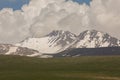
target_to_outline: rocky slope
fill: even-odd
[[[81,49],[94,48],[111,47],[119,47],[120,45],[120,40],[118,40],[118,39],[111,36],[109,34],[94,30],[87,30],[81,33],[79,34],[81,35],[76,36],[76,35],[68,31],[56,30],[53,31],[47,35],[43,36],[45,37],[37,38],[29,38],[21,42],[14,45],[6,44],[0,44],[0,54],[7,55],[13,55],[28,56],[33,57],[37,56],[45,58],[52,57],[51,55],[54,54],[58,54],[65,51],[69,52],[69,50],[74,49],[79,49],[77,48]],[[84,52],[83,50],[82,52]],[[65,52],[64,54],[66,54]],[[74,52],[73,53],[74,55]]]
[[[0,44],[0,54],[3,55],[14,55],[27,56],[31,57],[35,56],[39,56],[37,55],[40,54],[37,50],[29,49],[24,47],[20,47],[9,44]]]
[[[50,53],[48,54],[53,53],[57,53],[65,50],[70,46],[71,46],[76,39],[76,35],[68,31],[56,30],[54,31],[53,31],[47,35],[43,37],[39,38],[29,38],[26,40],[25,40],[22,42],[18,44],[16,44],[17,46],[26,47],[32,49],[37,50],[42,53]]]
[[[94,30],[88,30],[86,31],[85,31],[81,33],[80,34],[77,38],[76,42],[74,43],[74,47],[77,48],[93,48],[108,47],[113,47],[120,46],[120,40],[117,39],[113,37],[106,33],[101,32]]]

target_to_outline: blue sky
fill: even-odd
[[[24,4],[28,4],[29,2],[29,0],[0,0],[0,9],[7,8],[14,8],[12,9],[17,10],[21,9],[21,8]]]
[[[24,4],[28,4],[30,0],[0,0],[0,10],[4,8],[13,8],[13,10],[17,10],[21,9],[21,8]],[[88,3],[92,0],[72,0],[79,3],[85,3],[90,4]]]
[[[76,2],[77,2],[81,4],[81,3],[85,3],[89,5],[89,4],[91,0],[72,0]]]

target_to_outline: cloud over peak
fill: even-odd
[[[0,43],[4,42],[5,43],[9,43],[18,42],[29,36],[40,37],[46,34],[55,29],[66,30],[68,30],[77,34],[78,34],[82,31],[88,29],[98,29],[102,31],[104,31],[120,38],[119,32],[120,26],[120,8],[119,10],[120,4],[119,6],[120,2],[119,0],[92,0],[90,6],[83,4],[79,5],[79,4],[72,1],[58,0],[30,0],[32,1],[28,4],[30,5],[24,5],[22,8],[22,10],[12,11],[14,10],[10,9],[7,8],[0,11]]]

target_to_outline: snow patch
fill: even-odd
[[[36,53],[31,55],[26,55],[29,57],[33,57],[40,56],[40,53]]]
[[[10,47],[9,51],[6,53],[4,54],[9,55],[13,53],[16,52],[16,51],[18,47]]]

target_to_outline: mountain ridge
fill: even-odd
[[[14,55],[25,56],[29,56],[30,57],[35,56],[35,53],[37,57],[37,54],[41,54],[36,50],[31,49],[24,47],[20,47],[10,44],[0,44],[0,55]],[[34,54],[34,55],[33,56],[33,54]]]
[[[88,30],[84,31],[78,35],[78,41],[76,41],[75,46],[76,44],[76,48],[92,48],[107,47],[111,47],[114,46],[112,47],[116,46],[114,47],[119,46],[120,46],[120,40],[119,40],[116,38],[111,36],[107,33],[102,32],[95,30]]]
[[[57,30],[53,30],[53,31],[43,37],[39,38],[28,38],[19,43],[17,43],[14,45],[7,45],[8,48],[5,49],[9,51],[9,53],[7,52],[4,54],[16,55],[31,56],[29,57],[39,56],[44,58],[51,57],[53,57],[49,55],[55,54],[57,54],[63,52],[67,50],[81,48],[81,49],[84,48],[93,48],[110,47],[119,47],[120,45],[120,40],[116,39],[118,38],[113,37],[106,33],[95,30],[87,30],[82,32],[78,35],[74,35],[76,34],[70,32],[70,31]],[[10,53],[10,52],[12,49],[14,53],[15,51],[15,54]],[[4,48],[0,47],[0,51],[4,50]],[[48,55],[44,55],[44,54],[48,54]],[[21,51],[21,55],[20,53]],[[25,54],[22,54],[23,53]],[[32,54],[29,54],[30,53]]]

